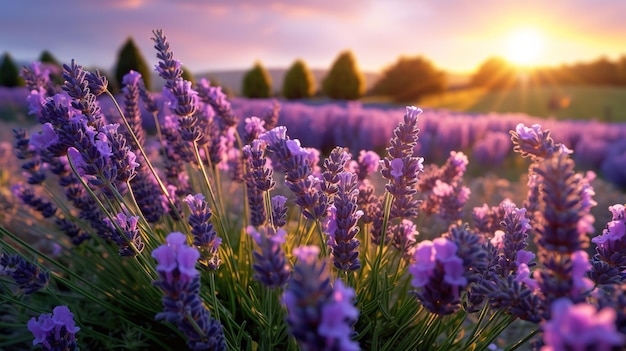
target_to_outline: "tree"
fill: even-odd
[[[386,69],[381,78],[372,89],[372,94],[376,94],[389,96],[397,102],[413,102],[428,94],[444,92],[446,85],[446,77],[444,72],[437,70],[433,64],[428,60],[420,56],[415,57],[400,57],[396,63]]]
[[[181,66],[182,72],[182,77],[183,79],[188,81],[191,82],[192,85],[195,85],[196,81],[195,78],[191,72],[187,67],[183,66]]]
[[[59,62],[48,50],[44,50],[40,55],[38,61],[42,63],[45,63],[54,65],[58,67],[62,67],[61,66]]]
[[[11,87],[21,86],[25,83],[22,80],[19,75],[19,70],[16,64],[13,59],[9,53],[5,53],[2,58],[2,62],[0,65],[0,86]]]
[[[491,90],[497,90],[515,87],[516,84],[517,74],[514,68],[504,59],[497,57],[493,57],[488,59],[480,65],[478,69],[471,78],[471,86],[484,87]]]
[[[123,86],[122,81],[123,78],[131,69],[141,74],[144,82],[145,87],[149,90],[151,86],[151,72],[146,61],[138,48],[132,38],[128,38],[119,52],[115,73],[115,77],[118,88]]]
[[[269,74],[260,62],[256,62],[253,68],[244,75],[243,81],[242,92],[245,97],[252,98],[267,98],[271,96],[272,83]]]
[[[323,91],[325,95],[333,99],[355,100],[364,94],[365,86],[365,80],[362,74],[359,70],[355,59],[351,51],[345,51],[340,54],[331,67],[330,71],[324,79],[322,86]]]
[[[282,93],[285,98],[290,99],[297,99],[308,98],[314,95],[315,91],[315,79],[303,60],[296,60],[292,65],[287,72],[283,82]]]
[[[49,51],[45,50],[40,54],[38,61],[45,65],[50,71],[50,79],[56,84],[62,85],[64,81],[62,74],[63,70],[62,66],[56,58]]]

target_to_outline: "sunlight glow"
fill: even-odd
[[[537,64],[543,52],[544,44],[544,38],[542,33],[533,28],[520,28],[513,31],[507,36],[506,43],[506,57],[511,63],[524,66]]]

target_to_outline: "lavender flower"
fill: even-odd
[[[614,284],[622,282],[625,276],[624,272],[626,269],[626,223],[625,208],[622,204],[617,204],[609,207],[609,209],[613,215],[612,220],[607,225],[602,234],[591,239],[592,242],[596,244],[596,253],[593,258],[592,262],[593,268],[589,276],[598,284]]]
[[[388,156],[382,160],[382,168],[381,173],[383,177],[389,181],[386,188],[389,193],[394,196],[390,218],[410,218],[417,215],[418,201],[413,198],[416,193],[415,186],[418,181],[417,174],[423,171],[423,158],[412,156],[417,143],[419,130],[417,127],[418,116],[423,110],[413,107],[407,107],[403,122],[398,125],[394,131],[394,136],[390,141],[391,146],[387,148]]]
[[[503,232],[501,244],[495,246],[503,253],[498,256],[498,266],[497,271],[503,278],[518,269],[517,265],[520,253],[522,256],[530,252],[524,250],[528,245],[527,241],[528,235],[527,231],[531,229],[530,221],[526,216],[526,209],[520,209],[516,207],[511,203],[500,204],[504,211],[505,216],[502,222],[503,227],[505,231]],[[523,263],[529,263],[529,260]]]
[[[178,120],[182,138],[186,141],[195,141],[199,140],[203,137],[202,132],[198,126],[197,128],[197,117],[194,115],[198,108],[198,100],[197,93],[191,87],[191,82],[180,79],[172,83],[170,90],[165,90],[165,94],[168,98],[170,103],[170,108],[179,118]]]
[[[461,152],[451,151],[449,156],[441,170],[441,180],[445,182],[451,183],[461,178],[464,174],[466,170],[467,166],[469,162],[467,156]]]
[[[344,171],[347,163],[351,158],[351,154],[347,152],[344,148],[336,147],[331,152],[327,159],[324,162],[324,171],[322,174],[323,181],[321,184],[321,188],[329,199],[329,203],[332,203],[333,198],[338,191],[339,174]]]
[[[584,303],[574,304],[566,298],[561,298],[553,302],[551,306],[552,312],[552,319],[543,325],[544,334],[543,339],[545,345],[540,350],[545,351],[586,350],[611,351],[626,346],[624,335],[620,334],[616,329],[615,324],[616,314],[614,310],[607,308],[597,311],[594,306]]]
[[[268,131],[260,135],[259,139],[267,143],[267,151],[273,154],[275,158],[285,172],[285,182],[287,186],[296,196],[296,202],[300,207],[304,216],[309,219],[319,219],[325,216],[328,203],[328,199],[325,193],[320,189],[321,179],[312,176],[312,164],[309,152],[301,147],[299,141],[289,139],[286,133],[286,128],[282,126]]]
[[[218,255],[218,249],[222,239],[218,237],[210,220],[212,216],[212,212],[202,194],[196,194],[194,195],[188,195],[184,200],[188,205],[191,212],[188,219],[188,222],[192,229],[191,231],[194,236],[193,245],[197,247],[200,251],[201,255],[199,262],[204,266],[212,270],[218,269],[221,262]]]
[[[41,314],[38,318],[33,317],[28,321],[27,328],[34,335],[33,345],[41,344],[45,350],[54,351],[69,351],[78,350],[76,339],[76,333],[81,329],[74,324],[73,315],[67,306],[58,306],[53,309],[53,313]]]
[[[375,188],[369,180],[365,179],[365,180],[359,182],[358,185],[359,195],[357,201],[359,208],[363,211],[363,215],[361,219],[363,223],[372,223],[377,218],[376,214],[379,201],[379,197],[375,195]]]
[[[171,111],[178,116],[179,129],[183,140],[190,142],[197,142],[203,139],[204,135],[201,129],[198,125],[198,118],[195,114],[199,108],[199,102],[198,93],[191,88],[191,82],[182,79],[182,74],[181,63],[173,58],[173,53],[170,48],[168,41],[162,30],[153,30],[155,47],[159,61],[158,65],[155,67],[160,76],[166,80],[164,90],[164,94],[167,98],[169,102]]]
[[[590,184],[593,175],[583,176],[574,172],[574,161],[568,156],[573,152],[561,144],[555,144],[547,131],[542,131],[539,125],[527,128],[520,124],[514,132],[510,132],[515,146],[514,150],[525,156],[531,155],[533,162],[529,168],[537,178],[533,180],[541,183],[537,194],[539,202],[534,213],[535,217],[533,225],[537,235],[535,241],[538,247],[538,258],[543,268],[534,273],[545,306],[549,306],[556,300],[564,296],[576,302],[583,301],[586,295],[590,292],[592,283],[584,277],[590,266],[587,255],[582,251],[587,245],[587,232],[593,222],[589,214],[590,208],[596,204],[592,199],[593,189]],[[543,317],[548,319],[550,312],[546,307]]]
[[[465,271],[464,275],[468,283],[468,294],[467,305],[463,306],[466,310],[470,311],[482,302],[486,294],[480,287],[482,280],[489,279],[486,275],[490,267],[490,255],[492,247],[485,244],[484,237],[470,230],[467,225],[463,225],[453,224],[448,228],[448,232],[444,233],[442,237],[454,243],[457,247],[456,254],[461,260]]]
[[[200,274],[194,267],[200,255],[197,249],[187,246],[185,235],[179,232],[169,233],[166,239],[167,243],[156,248],[152,253],[152,257],[156,259],[158,263],[156,269],[161,279],[152,283],[164,291],[164,296],[162,300],[164,311],[157,314],[155,320],[165,320],[176,325],[187,338],[187,346],[193,350],[227,350],[222,325],[212,317],[199,296],[200,286]]]
[[[276,227],[282,227],[286,224],[288,207],[286,205],[287,198],[281,195],[277,195],[272,197],[271,201],[272,205],[272,224]]]
[[[15,128],[13,132],[15,139],[15,153],[17,158],[24,161],[21,168],[26,171],[23,175],[28,176],[27,180],[28,184],[36,185],[37,184],[41,184],[46,180],[45,165],[40,154],[46,152],[46,149],[35,143],[38,141],[39,134],[35,134],[35,141],[31,141],[32,137],[29,139],[26,131],[21,128]]]
[[[514,151],[520,153],[522,157],[548,157],[556,150],[557,146],[556,147],[554,141],[550,136],[550,130],[542,131],[540,124],[534,124],[529,128],[521,123],[516,126],[516,130],[510,132],[514,147]]]
[[[260,248],[262,252],[254,251],[253,254],[255,261],[253,268],[255,272],[254,278],[266,286],[273,289],[282,287],[286,284],[289,277],[290,268],[287,262],[286,256],[282,246],[285,241],[286,232],[282,229],[275,230],[270,226],[262,228],[258,231],[252,226],[248,226],[246,231],[254,240]]]
[[[105,135],[108,142],[111,148],[111,153],[110,158],[111,166],[115,171],[115,182],[118,189],[122,190],[126,188],[126,183],[135,177],[136,170],[140,165],[135,154],[127,143],[127,138],[118,132],[119,124],[108,124],[102,128],[101,132]],[[123,194],[124,194],[124,191],[119,191]]]
[[[151,39],[156,43],[154,47],[157,52],[157,57],[159,60],[158,65],[154,67],[162,78],[166,80],[166,87],[169,89],[173,88],[173,83],[182,77],[181,63],[173,58],[173,52],[172,52],[168,41],[162,30],[154,30],[153,33],[155,37]]]
[[[358,176],[359,181],[362,181],[377,171],[380,165],[380,156],[376,152],[372,151],[361,150],[359,154],[357,165],[358,165],[356,172]]]
[[[132,70],[130,72],[124,75],[122,79],[124,98],[124,116],[131,130],[127,130],[124,127],[124,133],[133,146],[132,150],[137,150],[145,144],[145,131],[143,130],[141,112],[139,108],[140,89],[143,82],[141,74]],[[140,145],[135,145],[134,138],[131,137],[131,133],[134,134]]]
[[[540,200],[540,193],[539,186],[541,181],[541,177],[529,170],[528,177],[527,188],[528,186],[528,193],[526,198],[522,206],[527,209],[528,213],[532,215],[535,212],[539,210]]]
[[[111,230],[111,237],[119,247],[119,256],[134,257],[143,251],[145,245],[144,245],[138,226],[137,226],[139,218],[138,216],[128,216],[123,213],[118,213],[113,219],[105,218],[104,220]]]
[[[115,183],[117,175],[116,169],[111,166],[111,158],[113,151],[108,139],[104,133],[100,133],[87,125],[84,119],[75,118],[70,122],[75,125],[78,132],[74,137],[73,145],[67,151],[68,156],[74,163],[79,174],[86,179],[89,184],[95,187],[106,188],[110,185]]]
[[[328,342],[327,349],[339,350],[344,351],[360,350],[358,343],[352,340],[350,336],[354,334],[352,325],[358,318],[359,313],[358,309],[354,307],[353,301],[356,296],[353,289],[345,286],[341,280],[336,280],[333,289],[332,299],[322,308],[321,322],[318,328],[319,335],[335,341]]]
[[[400,251],[404,257],[409,258],[414,254],[414,249],[417,244],[416,238],[419,234],[416,228],[416,226],[412,221],[407,219],[403,219],[400,224],[395,224],[389,227],[389,231],[392,237],[392,243],[393,247]]]
[[[265,127],[264,129],[265,122],[258,117],[254,116],[245,119],[245,124],[244,131],[245,129],[244,139],[247,143],[251,143],[254,139],[258,138],[258,136],[266,131]]]
[[[489,257],[488,269],[482,270],[479,281],[470,288],[470,295],[486,297],[493,308],[505,311],[523,320],[538,322],[544,318],[545,302],[540,290],[539,282],[533,278],[533,274],[529,269],[536,264],[531,262],[536,255],[523,249],[527,246],[527,230],[531,229],[529,224],[529,220],[525,215],[525,209],[518,209],[512,202],[505,200],[500,205],[498,209],[493,208],[492,213],[500,218],[500,227],[504,230],[496,230],[493,236],[486,246]]]
[[[272,109],[266,113],[263,117],[264,125],[265,129],[268,130],[275,128],[277,125],[281,108],[280,104],[277,100],[273,100]]]
[[[250,220],[252,225],[256,227],[263,225],[267,218],[264,197],[264,193],[274,188],[275,184],[272,178],[272,169],[266,166],[266,159],[264,155],[266,143],[258,139],[253,141],[251,145],[247,145],[242,148],[243,156],[247,172],[244,176],[246,187],[248,206],[250,210]]]
[[[100,107],[96,101],[96,95],[89,90],[89,82],[87,79],[87,73],[82,66],[76,64],[74,60],[72,60],[70,65],[63,65],[64,70],[63,75],[65,82],[62,88],[72,99],[72,106],[84,115],[87,125],[97,130],[104,124],[104,120],[100,110]]]
[[[450,223],[459,220],[462,216],[462,210],[465,203],[469,198],[470,190],[462,184],[462,178],[466,169],[468,162],[467,156],[460,152],[456,152],[452,151],[445,164],[440,168],[435,165],[430,165],[425,170],[423,175],[419,180],[417,187],[424,200],[420,206],[420,211],[428,215],[435,214],[445,223]]]
[[[267,161],[265,155],[266,143],[257,139],[252,142],[251,145],[247,145],[242,148],[244,158],[249,161],[248,166],[248,171],[253,181],[256,188],[263,192],[273,190],[275,183],[272,178],[273,170],[266,165]]]
[[[209,80],[201,79],[197,86],[199,97],[201,101],[210,105],[216,113],[223,125],[222,131],[223,130],[236,126],[238,121],[232,110],[230,103],[220,87],[210,86]]]
[[[334,287],[330,285],[330,276],[325,262],[318,259],[320,249],[315,246],[305,246],[294,249],[294,255],[298,260],[283,296],[282,301],[287,310],[287,322],[290,332],[295,338],[301,349],[310,351],[333,350],[340,350],[344,351],[359,350],[358,342],[351,339],[352,327],[358,316],[358,311],[354,306],[352,300],[355,296],[352,288],[345,287],[340,280],[336,281]]]
[[[503,229],[502,222],[504,219],[506,206],[513,203],[509,199],[505,199],[497,206],[489,207],[486,203],[481,207],[475,207],[472,212],[472,216],[474,223],[474,227],[483,235],[488,239],[493,237],[495,232]]]
[[[107,89],[108,84],[108,80],[105,76],[101,75],[98,69],[95,73],[91,72],[87,72],[86,78],[88,82],[88,86],[90,90],[95,96],[99,96],[104,93]]]
[[[9,276],[27,296],[47,286],[49,279],[49,272],[42,272],[38,266],[25,260],[24,258],[17,254],[9,254],[4,252],[0,252],[0,275]]]
[[[48,93],[52,91],[52,85],[50,79],[50,70],[45,67],[41,62],[33,62],[28,66],[24,66],[20,72],[20,76],[24,79],[25,85],[29,91],[33,92],[34,91],[44,96],[49,95]]]
[[[325,231],[329,236],[328,243],[331,248],[331,253],[333,257],[333,262],[336,268],[345,272],[359,269],[361,266],[358,256],[358,247],[360,243],[356,236],[359,231],[357,223],[363,212],[358,209],[357,200],[358,196],[357,181],[357,177],[354,173],[343,171],[337,175],[338,178],[337,191],[334,204],[330,204],[329,211],[330,215],[327,217]]]
[[[55,218],[55,223],[59,229],[69,237],[73,245],[79,245],[91,237],[81,228],[73,221],[67,218],[61,217]]]
[[[49,218],[55,215],[58,209],[55,204],[54,204],[46,198],[38,195],[34,192],[32,188],[26,186],[21,184],[16,184],[11,189],[14,195],[18,198],[25,204],[29,206],[37,211],[41,213],[44,218]]]
[[[144,167],[137,169],[136,176],[131,181],[131,186],[132,186],[135,198],[139,207],[147,221],[151,223],[155,223],[159,221],[164,214],[165,211],[160,200],[163,195],[156,180],[151,172]]]
[[[461,182],[457,182],[452,185],[447,183],[445,183],[438,179],[427,200],[423,204],[432,206],[432,208],[422,207],[427,208],[426,213],[435,213],[445,223],[451,223],[461,219],[463,212],[463,207],[469,198],[470,194],[469,188],[463,186]]]
[[[442,315],[454,313],[460,307],[459,290],[465,288],[468,282],[466,277],[462,259],[456,255],[457,247],[452,241],[445,238],[438,238],[433,241],[427,240],[422,241],[415,249],[414,262],[409,267],[409,272],[414,277],[410,284],[419,289],[414,293],[429,311]]]
[[[188,182],[179,183],[179,177],[185,173],[185,167],[184,162],[195,162],[193,150],[190,144],[183,141],[178,131],[178,127],[172,115],[165,115],[161,123],[161,132],[163,136],[162,152],[164,160],[164,166],[165,174],[169,182],[176,184],[179,189],[186,195],[190,191],[184,191],[188,186]]]

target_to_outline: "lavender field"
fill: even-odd
[[[206,79],[193,85],[185,79],[165,34],[155,30],[153,39],[159,63],[155,69],[166,83],[161,93],[146,91],[140,74],[131,70],[125,77],[121,95],[111,95],[105,78],[73,61],[65,65],[63,86],[53,86],[45,69],[36,62],[21,71],[28,88],[0,90],[0,112],[5,121],[0,146],[0,238],[0,349],[88,350],[371,350],[620,350],[626,346],[626,193],[626,124],[541,119],[519,114],[467,114],[407,107],[363,105],[358,102],[307,103],[262,99],[229,98]]]

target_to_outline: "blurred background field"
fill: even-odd
[[[606,222],[608,204],[621,203],[626,185],[626,105],[626,50],[622,44],[626,23],[619,14],[626,11],[626,3],[616,2],[600,7],[585,1],[543,2],[485,2],[482,7],[456,0],[447,6],[433,0],[409,6],[399,2],[331,2],[307,0],[293,3],[273,2],[271,7],[247,2],[194,4],[193,11],[187,6],[163,6],[150,2],[87,5],[79,1],[60,15],[50,3],[26,11],[21,3],[14,2],[0,13],[0,108],[0,138],[7,150],[13,139],[12,127],[24,126],[37,131],[37,121],[28,115],[27,91],[19,75],[20,68],[35,61],[43,62],[57,84],[61,82],[62,65],[74,59],[89,70],[98,70],[109,79],[110,89],[120,96],[121,76],[132,69],[141,73],[149,90],[159,96],[163,83],[154,70],[156,60],[149,35],[154,28],[164,28],[174,43],[172,49],[183,63],[184,78],[195,83],[206,78],[226,91],[239,118],[263,115],[277,102],[281,109],[279,123],[287,126],[291,137],[300,139],[303,145],[320,149],[323,156],[336,145],[348,147],[355,156],[362,148],[384,153],[393,127],[400,121],[405,105],[414,105],[426,110],[420,118],[421,133],[418,153],[429,163],[441,163],[453,149],[469,155],[468,182],[478,182],[475,188],[507,181],[516,191],[503,190],[499,193],[522,194],[526,183],[519,175],[525,173],[528,162],[513,155],[509,132],[519,123],[538,123],[553,132],[554,139],[572,149],[579,171],[591,170],[597,173],[598,229]],[[72,39],[76,32],[64,27],[53,33],[45,26],[48,21],[63,21],[69,16],[92,30],[79,40],[58,40],[65,35]],[[115,28],[93,26],[86,14],[96,9],[106,18],[117,18]],[[164,22],[145,13],[158,13],[185,20]],[[144,126],[154,134],[152,116],[144,114]],[[101,110],[107,115],[114,107],[105,99]],[[15,22],[28,11],[31,21]],[[217,33],[221,35],[200,35],[196,33]],[[193,32],[185,27],[194,23]]]
[[[425,108],[433,108],[474,113],[486,113],[490,112],[501,113],[518,112],[540,117],[553,117],[559,119],[593,119],[610,122],[626,122],[626,88],[607,86],[562,86],[558,87],[548,87],[518,88],[500,91],[492,91],[482,88],[472,88],[449,91],[444,93],[425,97],[418,104]],[[562,104],[557,109],[549,103],[558,99]]]

